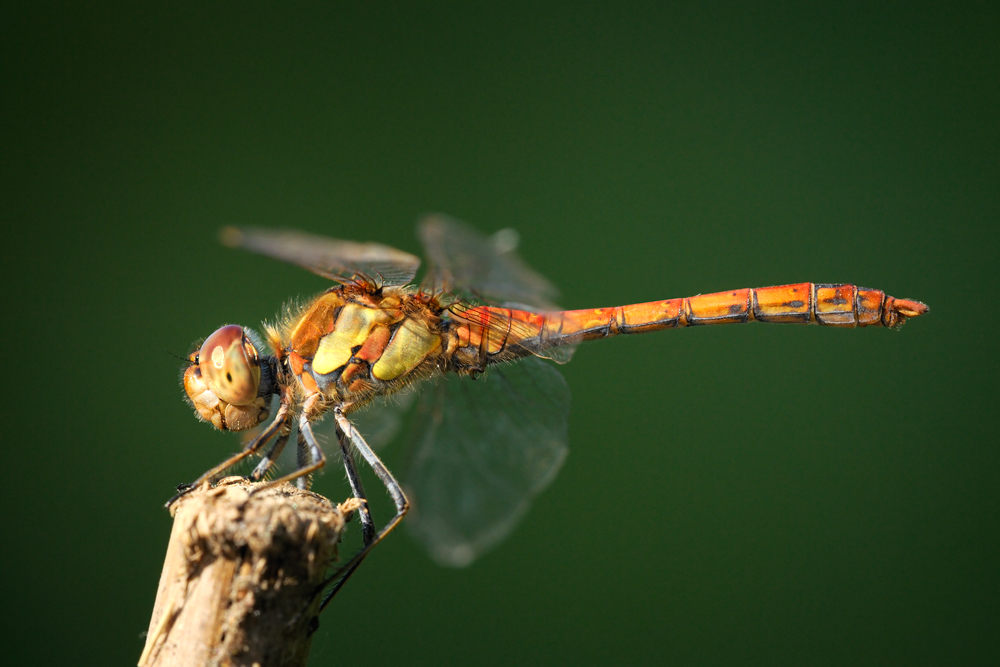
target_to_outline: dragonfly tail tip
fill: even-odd
[[[893,306],[895,311],[906,317],[916,317],[924,314],[929,311],[929,307],[925,304],[918,301],[903,299],[895,299]]]
[[[892,328],[898,329],[906,322],[907,318],[919,316],[925,314],[929,311],[929,307],[925,304],[918,301],[905,299],[893,298],[890,304],[888,304],[887,311],[883,318],[883,323]]]

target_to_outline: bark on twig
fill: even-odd
[[[286,484],[251,495],[247,492],[257,486],[240,478],[226,478],[213,488],[204,487],[183,497],[173,507],[174,523],[143,652],[139,662],[140,667],[165,667],[211,665],[301,666],[306,663],[319,602],[315,592],[336,556],[339,539],[359,501],[351,499],[337,507],[324,497]]]

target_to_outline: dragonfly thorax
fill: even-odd
[[[369,284],[338,286],[318,296],[299,313],[286,318],[280,337],[284,362],[289,373],[295,377],[306,395],[321,392],[331,401],[347,405],[363,404],[375,396],[393,393],[414,381],[444,370],[443,360],[447,351],[448,327],[441,319],[441,307],[433,297],[404,288],[375,288]]]

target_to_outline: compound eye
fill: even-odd
[[[239,325],[227,325],[217,330],[207,338],[198,353],[199,367],[209,389],[222,401],[236,406],[246,405],[254,401],[257,397],[260,378],[260,365],[257,351]]]

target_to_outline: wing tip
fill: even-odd
[[[219,232],[219,240],[224,246],[232,248],[241,247],[244,236],[244,232],[240,229],[234,226],[224,226]]]

